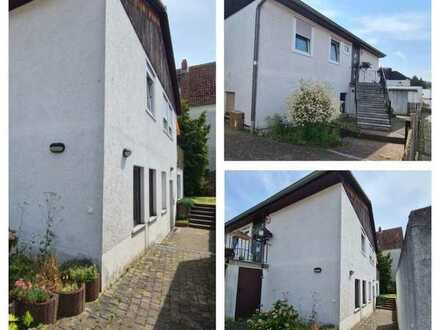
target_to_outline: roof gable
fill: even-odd
[[[370,201],[350,171],[316,171],[272,196],[248,210],[232,219],[225,224],[225,228],[226,232],[230,232],[249,223],[262,221],[267,215],[299,201],[338,183],[342,183],[345,190],[360,222],[372,245],[377,249],[374,220],[372,208]]]
[[[216,63],[214,62],[189,67],[186,69],[181,69],[177,70],[177,74],[181,95],[181,97],[187,101],[190,106],[194,106],[211,105],[216,103]]]
[[[311,7],[299,0],[274,0],[307,18],[346,39],[350,41],[356,45],[360,46],[380,58],[387,56],[384,53],[369,44],[330,19]],[[225,0],[225,19],[226,19],[251,3],[256,0]]]
[[[394,228],[383,230],[382,231],[379,227],[379,231],[376,234],[378,247],[379,251],[389,250],[396,249],[401,249],[403,241],[403,232],[401,227],[396,227],[398,228]]]

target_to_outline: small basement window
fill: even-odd
[[[157,215],[157,211],[156,200],[157,200],[156,195],[156,170],[154,169],[149,169],[149,207],[150,217],[153,217]]]

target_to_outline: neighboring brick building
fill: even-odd
[[[208,147],[209,169],[211,171],[215,171],[215,164],[216,160],[215,155],[215,132],[216,86],[216,62],[197,65],[189,67],[186,59],[184,59],[181,64],[181,68],[177,70],[177,77],[180,89],[181,98],[189,102],[190,110],[190,115],[193,119],[199,117],[202,113],[206,111],[207,121],[210,126],[210,131],[208,139]]]
[[[399,261],[403,240],[403,232],[401,227],[394,228],[383,230],[379,226],[379,230],[376,234],[377,239],[378,249],[381,252],[385,255],[390,254],[392,258],[392,280],[395,281],[397,266]]]

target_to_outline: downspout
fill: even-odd
[[[265,0],[261,0],[256,9],[255,25],[254,48],[253,64],[252,83],[252,89],[251,112],[251,124],[252,132],[255,132],[256,126],[256,106],[257,88],[258,70],[259,48],[260,23],[261,11],[262,5],[267,1]]]

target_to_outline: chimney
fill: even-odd
[[[188,64],[186,59],[183,59],[181,63],[181,69],[182,71],[187,72],[188,70]]]

